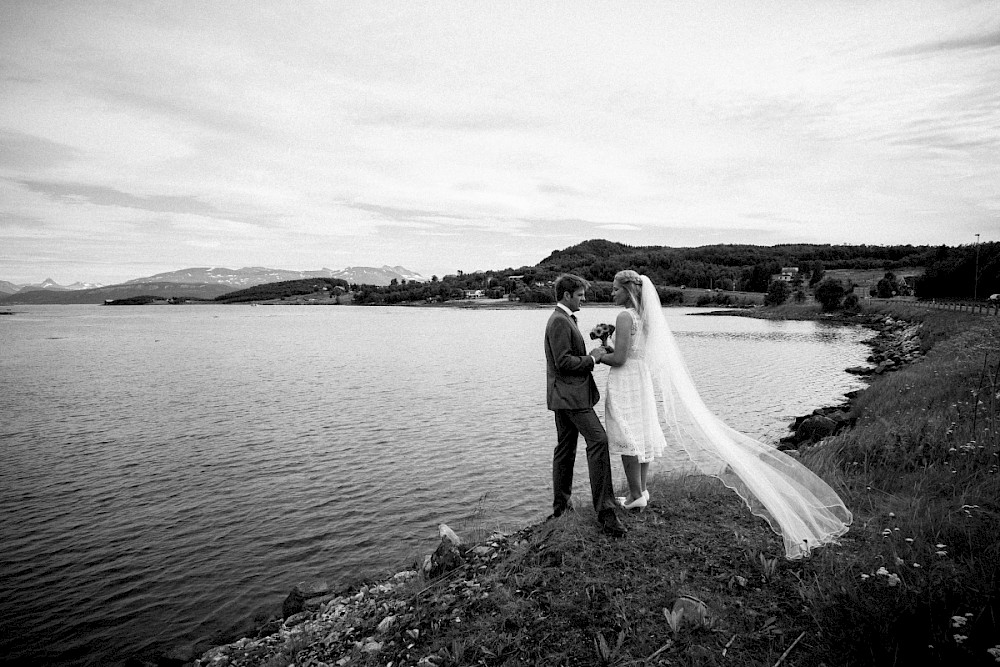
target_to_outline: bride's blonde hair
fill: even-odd
[[[640,274],[633,270],[622,270],[617,273],[614,278],[614,282],[623,288],[628,293],[631,304],[636,310],[641,312],[642,302],[642,282]]]

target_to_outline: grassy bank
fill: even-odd
[[[629,536],[615,541],[600,534],[589,506],[510,536],[484,539],[457,569],[435,581],[405,575],[343,594],[291,620],[276,634],[218,650],[201,664],[260,665],[678,665],[985,665],[999,662],[1000,485],[997,472],[1000,418],[1000,319],[915,310],[892,312],[894,317],[921,322],[922,361],[877,377],[853,403],[856,427],[805,451],[802,460],[838,488],[856,519],[840,545],[818,550],[812,558],[797,562],[784,561],[780,540],[747,511],[736,496],[710,479],[656,477],[649,509],[628,517]]]

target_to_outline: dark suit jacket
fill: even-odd
[[[587,354],[583,337],[576,324],[562,308],[557,307],[549,319],[545,331],[545,351],[547,366],[547,405],[549,410],[566,409],[584,409],[592,407],[598,402],[600,395],[592,374],[595,363],[593,357]]]

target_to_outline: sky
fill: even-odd
[[[556,250],[596,237],[636,245],[687,247],[721,243],[969,244],[1000,239],[1000,1],[785,0],[578,2],[369,2],[0,0],[0,280],[112,283],[182,268],[262,266],[298,270],[398,264],[425,276],[534,265]]]

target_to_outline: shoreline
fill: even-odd
[[[551,522],[541,522],[507,535],[496,533],[470,544],[456,544],[445,535],[436,554],[427,556],[424,568],[404,569],[379,581],[363,580],[337,593],[331,593],[323,586],[302,585],[298,594],[302,606],[297,609],[286,607],[284,618],[272,620],[258,631],[255,637],[244,637],[227,644],[213,647],[188,664],[193,666],[270,664],[260,660],[282,655],[290,641],[301,635],[332,637],[336,634],[342,654],[337,662],[308,664],[353,665],[349,655],[359,653],[375,656],[392,645],[394,651],[415,643],[421,635],[395,627],[398,618],[405,615],[414,588],[421,588],[421,594],[436,588],[468,590],[480,590],[482,585],[476,583],[499,562],[524,548],[530,548],[539,536],[551,531]],[[896,334],[908,330],[889,315],[872,315],[861,319],[853,318],[803,317],[843,325],[865,326],[877,332],[867,343],[872,347],[871,360],[878,355],[906,356],[912,336]],[[809,415],[798,418],[788,427],[794,432],[799,421],[833,410],[849,415],[859,394],[867,389],[862,389],[845,396],[847,402],[814,411]],[[358,636],[349,629],[374,614],[383,616],[369,637]],[[432,562],[440,562],[443,553],[450,555],[452,566],[444,577],[426,577]],[[796,455],[824,442],[820,438],[797,443],[793,450]],[[398,664],[432,665],[459,664],[426,656],[422,660]],[[837,433],[854,425],[851,419],[838,420]],[[716,310],[697,315],[732,315],[736,313]],[[318,652],[327,658],[331,647],[329,642]],[[876,366],[872,366],[869,378],[889,371],[875,372]],[[894,371],[917,359],[920,355],[896,366]],[[531,304],[531,307],[551,307],[551,304]],[[309,653],[309,647],[302,647],[302,652]],[[295,588],[288,598],[297,596]]]

